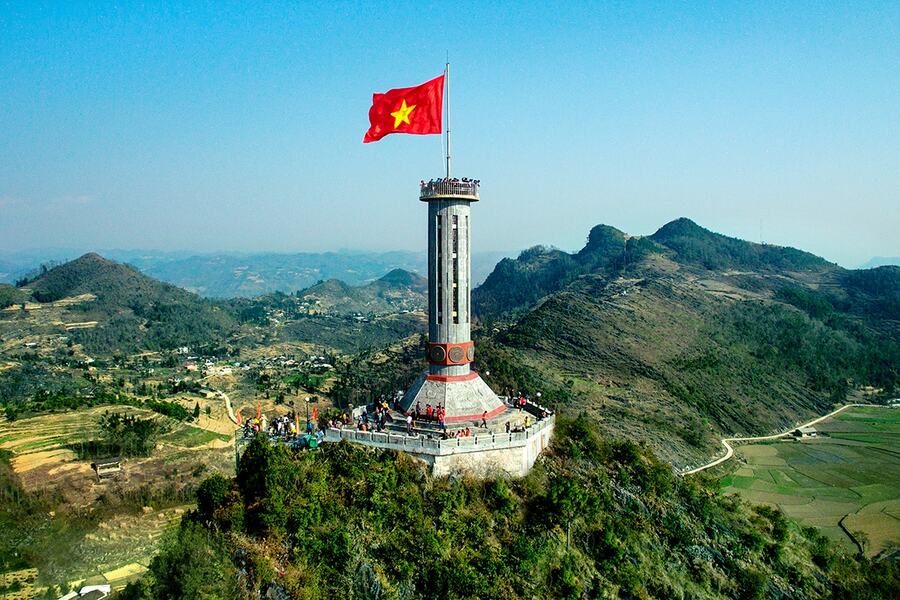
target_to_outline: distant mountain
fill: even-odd
[[[888,267],[865,271],[849,271],[801,250],[751,243],[711,232],[686,219],[677,219],[648,237],[629,237],[617,229],[601,225],[592,229],[584,249],[574,254],[540,247],[525,251],[515,260],[505,259],[473,294],[474,308],[481,322],[497,333],[479,341],[481,368],[491,371],[492,384],[505,389],[543,390],[551,397],[596,415],[610,432],[650,440],[656,451],[676,463],[688,456],[708,453],[707,441],[721,433],[759,433],[789,426],[800,419],[825,410],[855,387],[869,385],[889,390],[900,386],[900,268]]]
[[[684,263],[694,263],[709,269],[746,269],[804,271],[821,271],[833,268],[834,264],[810,253],[788,247],[753,243],[715,233],[701,227],[689,219],[680,218],[663,226],[649,238],[674,251],[676,261]]]
[[[51,269],[26,284],[21,290],[38,303],[49,304],[67,300],[60,308],[65,311],[66,322],[96,322],[96,326],[72,329],[67,334],[93,352],[104,352],[218,344],[238,326],[229,313],[191,293],[169,284],[158,282],[131,267],[104,258],[93,252]]]
[[[427,304],[427,280],[416,273],[400,269],[395,269],[379,279],[363,286],[350,286],[341,281],[334,279],[321,282],[297,294],[298,300],[313,305],[317,311],[334,314],[381,314],[409,310],[423,310]]]
[[[522,252],[517,259],[504,258],[481,286],[473,290],[473,305],[476,315],[501,314],[512,310],[529,307],[545,295],[558,291],[582,274],[594,272],[609,274],[625,267],[628,263],[653,252],[662,252],[662,247],[645,238],[629,238],[621,231],[608,225],[598,225],[591,230],[585,247],[577,253],[572,254],[547,246],[536,246]]]
[[[204,296],[214,298],[253,297],[277,291],[290,293],[310,287],[320,280],[337,279],[354,286],[374,281],[396,268],[424,274],[427,270],[426,253],[405,251],[383,252],[361,252],[348,251],[317,253],[260,253],[248,254],[224,253],[197,255],[181,252],[110,250],[101,253],[108,258],[132,265],[145,274]],[[68,250],[51,249],[46,251],[0,253],[0,282],[13,283],[24,275],[37,275],[41,264],[70,259],[81,254]],[[473,281],[477,286],[491,272],[498,261],[505,256],[505,252],[477,252],[472,257]]]
[[[219,298],[234,297],[253,297],[277,291],[291,293],[308,287],[321,280],[338,279],[352,286],[367,283],[396,268],[418,270],[424,267],[424,253],[398,251],[380,253],[342,252],[279,254],[225,255],[196,256],[170,261],[134,260],[133,264],[152,277],[166,281],[207,297]]]
[[[874,257],[858,268],[863,269],[869,269],[884,266],[900,266],[900,257],[882,257]]]

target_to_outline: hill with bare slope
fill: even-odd
[[[229,313],[187,291],[152,279],[129,266],[106,259],[94,253],[89,253],[77,259],[50,269],[20,288],[35,304],[32,311],[53,307],[63,309],[58,321],[41,324],[45,327],[55,325],[91,352],[104,353],[185,346],[213,345],[220,342],[237,327]],[[18,323],[24,327],[30,322],[20,316]],[[71,327],[73,323],[91,326]]]
[[[681,466],[712,452],[717,437],[724,433],[765,433],[791,425],[871,386],[887,392],[900,386],[900,269],[887,267],[866,271],[848,271],[811,254],[796,249],[754,244],[713,233],[686,219],[678,219],[646,238],[630,237],[606,225],[593,228],[584,249],[575,254],[537,248],[525,252],[516,260],[504,260],[473,296],[478,317],[496,333],[481,341],[480,360],[498,388],[539,390],[563,404],[592,412],[610,434],[648,440],[659,454]]]

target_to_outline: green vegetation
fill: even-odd
[[[553,446],[528,477],[512,480],[431,479],[411,457],[387,451],[371,451],[344,443],[327,445],[317,452],[296,453],[257,437],[244,452],[236,479],[213,476],[198,488],[198,509],[184,520],[181,532],[153,563],[146,578],[123,592],[124,599],[250,597],[272,586],[296,598],[356,597],[367,598],[570,598],[593,597],[646,598],[762,598],[766,596],[816,598],[890,598],[900,583],[897,564],[887,561],[873,563],[844,554],[812,530],[799,528],[778,511],[762,507],[752,511],[735,499],[719,495],[705,480],[681,480],[643,448],[629,441],[606,442],[589,418],[561,419]],[[217,568],[183,571],[199,557]]]
[[[351,404],[357,406],[383,395],[389,398],[398,390],[406,390],[423,371],[422,360],[425,350],[425,337],[419,337],[410,342],[379,351],[371,350],[359,353],[350,359],[341,360],[336,367],[336,379],[329,392],[329,396],[338,407],[345,407]]]
[[[749,509],[736,498],[722,498],[710,481],[679,481],[638,439],[678,466],[707,459],[720,433],[765,433],[826,409],[868,384],[888,393],[899,384],[898,269],[849,272],[798,250],[744,243],[678,220],[651,236],[631,239],[610,226],[593,227],[583,250],[574,254],[538,247],[502,263],[474,296],[481,322],[475,366],[496,391],[542,392],[542,402],[588,416],[562,421],[553,448],[528,477],[516,480],[431,479],[409,457],[339,445],[302,455],[254,441],[235,480],[215,475],[198,491],[198,509],[169,541],[143,581],[129,589],[129,598],[250,597],[274,582],[295,597],[426,597],[813,598],[885,598],[898,583],[891,564],[858,559],[768,507]],[[424,369],[422,313],[398,313],[425,304],[420,279],[400,271],[359,289],[328,280],[301,292],[214,304],[144,277],[129,267],[89,255],[65,265],[45,269],[12,296],[42,301],[34,310],[8,310],[0,318],[4,355],[0,365],[0,394],[10,421],[0,443],[15,442],[16,464],[28,487],[52,473],[70,494],[78,471],[56,468],[71,460],[68,448],[83,456],[144,455],[159,442],[160,456],[138,461],[137,479],[156,474],[171,483],[182,472],[231,466],[227,449],[211,450],[231,437],[182,425],[155,431],[152,424],[169,422],[146,413],[106,417],[103,433],[94,433],[98,408],[79,432],[97,439],[76,450],[62,423],[76,422],[74,408],[113,403],[133,404],[185,422],[200,418],[200,404],[168,402],[159,398],[200,387],[181,365],[188,356],[239,404],[256,391],[278,404],[312,392],[341,408],[406,388]],[[792,463],[831,464],[814,493],[816,511],[856,497],[868,504],[841,523],[869,550],[897,544],[872,533],[894,516],[893,482],[869,481],[876,468],[863,465],[861,444],[887,461],[897,453],[890,424],[846,422],[829,440],[842,448],[824,455],[787,456]],[[99,516],[61,509],[60,498],[18,495],[9,518],[39,532],[30,540],[8,531],[4,548],[21,548],[46,581],[63,582],[88,559],[71,560],[48,546],[53,533],[69,546],[97,529]],[[757,491],[758,480],[795,499],[807,492],[789,471],[766,466],[766,480],[735,472],[729,490]],[[119,495],[136,492],[110,485],[93,507],[102,515],[142,506]],[[42,414],[57,427],[46,435],[23,435],[23,416]],[[72,504],[86,505],[95,499],[80,495]],[[335,410],[320,405],[320,421]]]
[[[150,564],[151,575],[130,585],[116,597],[122,599],[202,599],[206,600],[248,598],[247,594],[240,589],[237,569],[228,557],[221,538],[211,536],[200,526],[186,520],[180,528],[164,541],[158,554]]]
[[[417,274],[400,269],[395,269],[381,278],[362,286],[350,286],[343,282],[335,279],[320,282],[309,288],[297,292],[296,297],[299,302],[319,311],[324,311],[334,315],[371,314],[388,314],[406,310],[424,309],[427,302],[427,280]]]
[[[231,442],[233,435],[218,433],[197,427],[190,426],[177,429],[176,431],[163,435],[160,439],[172,444],[188,448],[194,448],[199,447],[214,441]]]
[[[503,258],[483,284],[474,290],[472,296],[476,314],[483,318],[487,316],[530,306],[549,293],[557,291],[581,272],[574,258],[566,253],[557,249],[540,246],[536,246],[522,252],[517,259]]]
[[[28,297],[24,292],[12,286],[5,284],[0,284],[0,309],[6,308],[15,304],[19,304],[26,301]]]
[[[39,414],[59,412],[106,405],[126,405],[148,409],[178,421],[191,421],[196,419],[193,413],[179,403],[172,401],[138,398],[127,394],[98,387],[89,396],[77,394],[67,390],[54,391],[39,390],[29,399],[14,402],[14,398],[8,398],[4,410],[6,417],[11,421],[21,417],[32,416]]]
[[[110,261],[92,253],[49,270],[28,283],[33,298],[39,302],[46,303],[84,294],[96,295],[96,300],[85,302],[78,307],[78,321],[103,321],[100,326],[70,331],[69,336],[90,351],[104,352],[112,348],[123,351],[169,348],[185,345],[207,345],[220,342],[237,328],[230,314],[207,301],[176,287],[153,280],[130,267]]]
[[[382,317],[377,317],[367,321],[361,321],[351,317],[315,316],[304,317],[291,322],[279,330],[278,338],[282,341],[291,342],[309,342],[345,353],[352,354],[382,348],[422,330],[424,326],[421,315],[411,314],[398,314]]]
[[[11,453],[0,449],[0,573],[37,566],[39,583],[43,585],[62,585],[67,589],[67,582],[77,580],[96,570],[98,562],[107,563],[110,548],[97,546],[87,535],[97,532],[100,525],[113,519],[132,518],[141,513],[142,507],[153,506],[160,510],[190,502],[194,494],[194,489],[174,486],[145,486],[130,490],[109,491],[89,507],[64,506],[60,504],[64,499],[54,491],[44,490],[27,494],[10,465]],[[118,558],[127,557],[134,553],[148,551],[148,528],[144,527],[132,538],[125,540],[132,546],[115,548]],[[127,532],[120,530],[116,532],[120,538]],[[102,552],[107,554],[101,558],[96,555]],[[154,526],[165,526],[165,522]]]
[[[815,525],[827,536],[854,552],[860,544],[870,556],[896,547],[900,542],[900,417],[900,411],[884,408],[852,408],[817,426],[822,438],[742,446],[737,449],[736,463],[729,466],[730,474],[722,478],[720,486],[727,493],[735,493],[754,502],[776,505],[789,516],[807,525]]]
[[[473,291],[473,302],[476,315],[488,322],[505,313],[517,313],[529,308],[542,298],[563,289],[578,277],[591,274],[609,276],[625,272],[629,266],[650,255],[662,252],[664,248],[647,238],[626,238],[625,234],[618,229],[605,225],[597,225],[590,232],[585,247],[576,254],[569,254],[560,250],[544,246],[536,246],[522,252],[516,260],[503,259],[483,284]]]
[[[774,269],[782,271],[818,271],[832,269],[834,265],[815,255],[793,248],[762,244],[754,244],[712,232],[685,218],[680,218],[665,225],[650,237],[654,241],[661,244],[674,251],[679,262],[697,263],[708,269],[746,269],[761,270]]]
[[[900,386],[900,341],[896,306],[900,306],[900,269],[887,267],[870,271],[847,271],[816,257],[793,249],[754,244],[713,233],[683,218],[665,225],[651,237],[626,239],[623,233],[606,225],[593,228],[584,248],[576,254],[538,248],[502,263],[472,297],[485,330],[477,336],[479,368],[490,371],[489,383],[499,390],[541,391],[548,401],[597,413],[604,431],[647,440],[660,455],[678,465],[697,464],[709,454],[720,435],[768,433],[827,410],[860,387],[873,386],[887,396]]]

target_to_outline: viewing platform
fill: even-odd
[[[482,427],[477,419],[468,423],[449,426],[444,430],[433,420],[419,419],[411,432],[406,432],[405,416],[392,408],[389,412],[390,418],[382,430],[362,430],[352,425],[361,419],[370,427],[375,426],[368,406],[360,406],[350,411],[349,423],[318,430],[313,433],[273,433],[268,430],[262,434],[273,444],[282,444],[298,450],[316,448],[322,443],[335,443],[344,441],[368,447],[404,451],[427,465],[434,476],[444,476],[456,473],[466,473],[478,476],[490,476],[501,474],[520,476],[527,474],[537,458],[549,446],[557,415],[549,408],[530,401],[519,407],[504,397],[508,408],[497,417],[487,419],[487,427]],[[245,427],[235,430],[235,462],[239,466],[242,451],[258,434]],[[463,429],[469,429],[469,436],[456,436]]]
[[[425,202],[433,200],[450,199],[461,199],[471,201],[479,201],[479,193],[480,181],[466,178],[461,179],[453,178],[442,178],[420,183],[420,200]]]
[[[350,427],[325,429],[323,442],[345,441],[371,447],[398,450],[408,453],[427,464],[435,476],[443,476],[458,472],[464,472],[483,476],[501,473],[513,476],[522,476],[526,474],[542,451],[548,447],[557,416],[548,408],[529,401],[520,409],[511,405],[500,418],[489,419],[487,428],[478,427],[476,421],[469,424],[473,435],[458,438],[453,434],[460,426],[450,428],[449,436],[443,437],[438,426],[420,421],[411,435],[402,431],[405,426],[402,415],[394,411],[392,424],[382,431],[362,431]],[[353,411],[353,421],[359,418],[361,407]],[[507,421],[513,425],[508,432],[504,429]],[[528,417],[527,426],[522,426],[523,418]]]

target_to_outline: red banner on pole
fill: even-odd
[[[392,133],[420,134],[441,134],[444,85],[444,74],[419,86],[392,89],[382,94],[378,93],[373,95],[373,102],[369,112],[370,127],[364,137],[363,143],[375,142]]]

